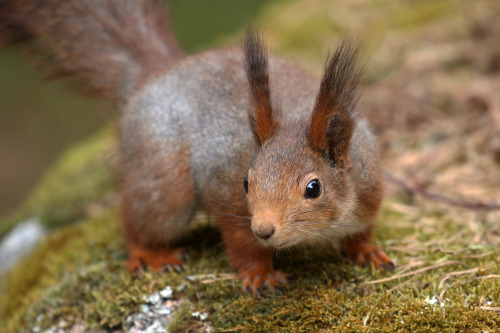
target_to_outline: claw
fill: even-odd
[[[264,272],[260,270],[255,270],[250,272],[242,274],[240,273],[243,283],[243,290],[250,294],[252,294],[254,298],[260,299],[262,295],[264,289],[268,289],[275,295],[282,295],[282,290],[280,285],[284,285],[288,284],[290,280],[289,278],[290,276],[280,271],[272,271]]]
[[[294,282],[298,279],[293,275],[288,275],[287,273],[286,280],[286,284],[289,284]]]
[[[274,294],[280,296],[278,295],[283,295],[283,293],[282,289],[278,286],[274,288],[273,293]]]
[[[256,287],[253,293],[253,296],[257,299],[261,299],[261,288],[257,287],[257,289]]]
[[[393,261],[389,261],[388,263],[383,263],[381,267],[386,271],[393,271],[396,267],[396,266]]]
[[[173,268],[175,271],[179,272],[179,273],[184,271],[185,270],[183,265],[174,265]]]

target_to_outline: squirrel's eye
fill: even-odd
[[[311,199],[319,197],[319,196],[321,193],[321,185],[318,179],[313,179],[315,180],[311,180],[307,185],[305,190],[304,197],[307,199]]]
[[[245,192],[248,193],[248,177],[245,177],[243,184],[244,186]]]

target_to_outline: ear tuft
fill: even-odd
[[[267,51],[263,41],[257,30],[252,26],[248,26],[246,32],[244,44],[245,66],[247,77],[249,84],[251,103],[251,108],[249,111],[249,118],[251,127],[256,141],[259,145],[263,144],[266,140],[273,136],[277,128],[276,120],[273,113],[273,109],[271,103],[268,68]]]
[[[355,41],[351,41],[349,37],[345,37],[334,52],[328,55],[325,63],[325,67],[311,120],[308,136],[309,142],[312,148],[326,154],[338,168],[346,165],[349,146],[356,122],[356,114],[354,110],[358,97],[358,84],[365,67],[358,64],[358,57],[361,43]]]

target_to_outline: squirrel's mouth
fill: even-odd
[[[275,248],[280,249],[286,248],[292,246],[293,244],[293,242],[289,240],[282,242],[281,243],[274,246]]]
[[[271,242],[273,243],[269,245],[273,246],[276,249],[282,249],[291,247],[299,243],[299,240],[297,239],[285,239],[287,240]]]
[[[272,238],[273,239],[265,240],[258,237],[257,238],[261,244],[265,247],[271,247],[277,249],[281,249],[293,246],[296,242],[292,240],[286,239],[288,240],[280,240]]]
[[[261,245],[268,248],[281,249],[287,248],[295,245],[301,241],[302,237],[293,232],[291,232],[285,228],[283,228],[278,224],[274,224],[271,232],[262,232],[262,230],[267,231],[272,228],[267,229],[256,227],[255,230],[252,228],[253,233]]]

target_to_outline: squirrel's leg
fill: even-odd
[[[126,267],[130,271],[140,271],[147,267],[156,271],[167,269],[182,270],[184,252],[180,249],[171,247],[172,242],[176,241],[186,230],[197,208],[197,193],[193,189],[193,182],[186,164],[178,157],[169,165],[169,160],[164,158],[156,163],[151,158],[140,165],[128,165],[124,172],[121,191],[122,199],[121,206],[122,218],[129,256]]]
[[[384,251],[383,249],[375,245],[371,240],[373,228],[369,227],[365,232],[359,233],[352,235],[346,236],[342,243],[342,250],[347,257],[359,266],[365,266],[373,263],[376,268],[382,268],[386,270],[390,270],[395,268],[395,264],[393,262]]]
[[[217,223],[222,232],[223,239],[226,247],[226,252],[232,265],[238,270],[238,277],[242,280],[244,292],[252,293],[254,297],[259,298],[264,288],[268,288],[272,293],[280,293],[279,284],[288,284],[289,275],[278,270],[274,270],[272,263],[273,249],[263,247],[258,241],[250,228],[250,222],[244,223],[225,218],[221,219],[217,218]]]
[[[365,231],[347,235],[341,243],[341,249],[344,255],[359,266],[366,266],[372,263],[377,268],[382,268],[388,270],[395,268],[395,264],[387,255],[382,248],[373,243],[372,238],[373,230],[381,204],[383,195],[383,188],[380,173],[378,177],[371,187],[359,189],[358,196],[358,210],[363,212],[363,220],[366,227]]]

